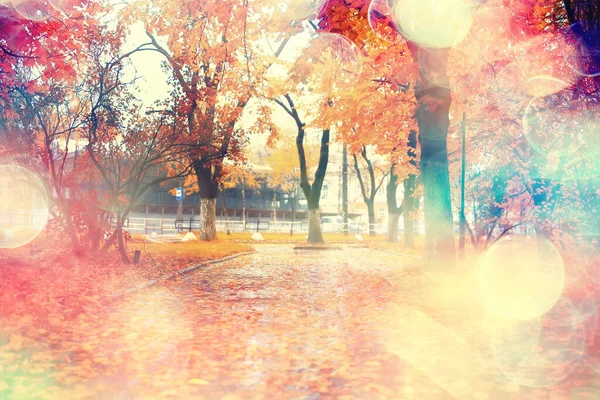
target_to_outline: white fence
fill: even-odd
[[[161,234],[173,234],[200,229],[200,220],[196,217],[188,217],[180,219],[169,217],[165,218],[157,217],[129,217],[125,222],[124,229],[131,233],[143,233],[148,234],[154,232]],[[229,221],[218,219],[215,224],[218,232],[252,232],[295,233],[308,233],[308,221],[276,221],[254,219],[245,221],[235,220]],[[48,215],[42,213],[16,214],[0,214],[0,228],[7,228],[19,226],[25,226],[43,228],[48,220]],[[369,232],[369,224],[350,222],[347,226],[348,232],[352,234],[364,234]],[[344,223],[337,223],[324,222],[321,226],[323,232],[343,233],[345,227]],[[383,234],[387,231],[387,227],[380,224],[374,224],[373,227],[376,233]],[[398,229],[403,230],[401,222]]]
[[[161,234],[171,234],[200,229],[200,223],[199,219],[191,218],[178,219],[168,218],[158,218],[130,217],[125,222],[124,229],[132,233],[150,233],[155,232]],[[294,233],[308,233],[308,221],[279,221],[259,220],[237,221],[217,220],[216,225],[217,231],[224,232],[255,232]],[[369,224],[364,224],[350,223],[349,226],[349,233],[356,234],[363,234],[368,232]],[[322,227],[323,232],[342,232],[344,224],[328,224],[324,223]],[[374,225],[376,232],[380,233],[384,233],[382,225]]]
[[[34,210],[29,213],[0,213],[0,229],[8,229],[24,227],[25,228],[32,228],[42,230],[49,220],[49,214],[47,210]]]

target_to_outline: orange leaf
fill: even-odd
[[[202,379],[196,378],[192,378],[187,381],[188,384],[199,385],[207,385],[210,383],[207,381]]]

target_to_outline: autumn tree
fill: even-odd
[[[448,61],[449,49],[456,43],[418,43],[416,35],[412,37],[405,32],[401,33],[411,56],[397,60],[397,64],[402,65],[412,64],[413,60],[418,63],[418,74],[413,92],[417,102],[417,108],[414,115],[418,125],[420,152],[420,173],[424,188],[425,221],[426,229],[426,264],[430,266],[454,263],[455,253],[452,226],[452,213],[448,164],[447,138],[449,123],[449,114],[451,102],[451,93],[446,69]],[[364,38],[368,37],[371,27],[368,22],[370,17],[367,2],[354,2],[349,6],[343,2],[334,1],[328,3],[326,10],[322,10],[320,27],[331,32],[341,32],[359,44],[370,43]],[[391,28],[397,29],[389,15],[382,12],[376,17],[382,19]],[[413,81],[398,82],[388,75],[387,78],[396,84],[409,83]],[[397,47],[390,46],[390,51],[399,51]],[[457,37],[448,37],[453,42]],[[426,9],[422,12],[434,11]]]
[[[79,255],[82,251],[82,236],[86,234],[77,228],[84,226],[89,233],[96,232],[87,240],[93,243],[92,248],[98,246],[100,240],[98,231],[102,216],[94,212],[97,195],[93,190],[87,191],[83,190],[85,186],[94,187],[94,180],[90,160],[78,153],[77,144],[81,138],[77,129],[85,124],[85,107],[74,100],[65,88],[60,86],[46,87],[44,91],[36,90],[32,87],[27,88],[23,85],[15,85],[8,93],[12,116],[4,121],[1,139],[15,161],[41,176],[46,185],[46,192],[52,194],[50,198],[55,219],[64,230],[71,242],[74,251]],[[24,83],[31,71],[22,71]],[[97,218],[91,218],[95,213]]]
[[[216,199],[223,172],[223,162],[226,158],[234,162],[240,155],[240,144],[244,142],[245,131],[236,127],[246,105],[269,65],[268,60],[262,59],[254,43],[261,34],[260,18],[269,6],[261,7],[261,2],[233,0],[217,2],[199,0],[191,1],[137,1],[122,14],[126,21],[143,21],[150,44],[144,48],[156,51],[165,57],[167,70],[173,77],[171,81],[173,88],[171,96],[176,102],[175,114],[179,125],[186,127],[181,139],[189,144],[198,144],[187,153],[196,174],[201,202],[200,210],[202,238],[206,240],[216,239]],[[165,37],[166,43],[162,44],[160,37]]]
[[[570,29],[570,35],[569,40],[575,44],[574,52],[575,60],[575,68],[585,76],[589,77],[594,83],[597,90],[600,89],[600,5],[598,2],[577,0],[566,0],[562,2],[557,2],[556,8],[561,9],[564,4],[564,9]],[[558,22],[561,20],[557,18]]]
[[[332,139],[332,128],[344,119],[344,108],[341,104],[343,98],[350,94],[355,79],[362,67],[362,61],[356,47],[348,40],[340,35],[327,33],[310,36],[308,41],[297,58],[282,65],[279,73],[275,73],[267,77],[270,87],[264,96],[271,99],[283,109],[293,120],[296,130],[296,143],[301,187],[308,204],[309,222],[309,230],[308,241],[312,243],[323,242],[320,217],[319,202],[329,159],[329,146]],[[317,166],[312,184],[308,179],[309,170],[306,153],[306,134],[312,131],[318,132],[320,137],[320,147]]]
[[[129,258],[126,252],[123,229],[125,222],[132,210],[149,190],[174,180],[183,178],[191,172],[191,167],[181,162],[183,156],[190,149],[180,143],[178,130],[165,115],[155,118],[138,115],[131,123],[114,125],[104,124],[96,129],[90,137],[87,151],[94,166],[101,178],[102,187],[108,201],[106,205],[114,216],[113,232],[103,248],[107,249],[115,241],[123,263],[129,263]],[[112,112],[121,113],[125,110],[112,109]],[[97,115],[99,120],[103,116]]]
[[[376,236],[375,229],[375,198],[385,179],[388,174],[389,170],[376,166],[368,153],[366,146],[363,146],[360,150],[360,155],[353,154],[354,164],[354,169],[359,182],[362,196],[364,201],[367,206],[369,225],[369,232],[370,236]],[[366,174],[359,164],[359,156],[366,165]]]
[[[85,0],[67,0],[60,2],[61,7],[56,7],[46,2],[3,2],[0,6],[0,62],[2,69],[0,76],[0,99],[3,109],[8,106],[8,90],[19,84],[17,77],[17,69],[21,68],[30,69],[36,69],[36,73],[43,77],[64,77],[73,76],[73,56],[80,48],[81,44],[79,40],[86,24],[90,26],[95,25],[96,21],[90,18],[98,12],[103,5],[99,2],[89,2]]]
[[[416,161],[417,144],[415,139],[409,151],[407,138],[413,131],[416,140],[416,124],[413,117],[415,112],[414,83],[417,72],[406,43],[391,23],[390,9],[386,2],[374,1],[369,9],[365,6],[354,3],[350,6],[337,2],[330,2],[320,15],[319,29],[344,35],[352,40],[360,48],[363,68],[361,72],[355,76],[354,93],[339,100],[337,104],[345,110],[345,116],[337,128],[345,142],[360,153],[361,146],[372,146],[377,154],[390,159],[390,179],[387,186],[388,210],[388,239],[397,242],[398,232],[398,221],[401,214],[405,215],[405,225],[409,227],[405,236],[407,243],[412,243],[412,224],[407,223],[409,218],[414,218],[415,214],[413,196],[418,170],[410,165]],[[396,190],[398,186],[398,173],[401,173],[401,183],[405,184],[405,202],[399,206],[396,200]]]
[[[281,106],[293,119],[297,128],[296,143],[296,147],[299,163],[300,185],[307,201],[309,217],[309,223],[308,242],[313,243],[322,243],[324,242],[321,230],[321,225],[319,205],[321,195],[321,191],[326,174],[329,158],[330,128],[322,129],[318,163],[312,184],[310,183],[308,175],[309,171],[305,149],[306,124],[300,115],[293,100],[289,94],[285,94],[283,99],[275,99],[275,102]]]
[[[221,184],[223,189],[237,188],[238,186],[241,190],[242,198],[242,221],[245,228],[247,214],[246,209],[246,194],[248,189],[257,189],[259,185],[258,177],[255,171],[253,171],[251,165],[248,165],[245,159],[244,161],[229,165],[224,165],[224,174]],[[223,196],[224,200],[226,196]]]
[[[268,178],[271,187],[279,189],[282,193],[287,195],[291,202],[292,212],[292,220],[295,221],[296,217],[296,212],[299,200],[298,195],[298,190],[300,187],[300,171],[297,158],[294,156],[297,152],[296,143],[292,136],[284,135],[280,135],[273,148],[265,159],[266,163],[271,169]],[[307,165],[309,169],[317,164],[319,152],[318,146],[311,144],[304,144]]]
[[[109,37],[107,28],[96,19],[96,15],[101,9],[100,3],[87,6],[83,3],[65,2],[63,9],[48,8],[41,3],[33,2],[26,8],[2,9],[2,34],[9,35],[3,43],[4,70],[2,92],[3,146],[15,160],[38,174],[46,184],[46,190],[53,205],[51,211],[72,242],[73,249],[80,255],[85,248],[96,249],[102,239],[102,230],[106,228],[107,213],[96,208],[98,195],[95,184],[93,169],[89,157],[82,151],[83,139],[82,129],[89,121],[89,99],[83,97],[81,89],[91,77],[86,75],[87,61],[87,46],[100,36],[109,43],[119,43],[119,34]]]
[[[68,69],[57,74],[40,74],[39,69],[23,65],[18,68],[15,83],[8,91],[13,118],[7,118],[9,129],[4,137],[16,153],[31,157],[30,162],[45,179],[57,209],[56,220],[60,221],[78,253],[84,250],[83,241],[89,242],[88,250],[97,250],[107,232],[113,231],[102,250],[108,249],[116,239],[123,262],[128,262],[123,241],[123,224],[133,206],[149,188],[186,173],[187,168],[179,162],[189,147],[180,141],[180,135],[172,114],[165,113],[148,116],[140,113],[139,102],[131,95],[130,88],[136,77],[126,77],[130,56],[142,49],[143,45],[125,53],[121,48],[124,32],[123,26],[118,24],[113,29],[89,16],[77,31],[70,31],[77,45],[75,69]],[[151,176],[160,170],[168,172]]]
[[[418,193],[417,189],[418,179],[417,134],[415,130],[411,130],[408,136],[406,148],[400,147],[400,150],[394,147],[390,153],[391,162],[389,173],[389,180],[386,186],[386,196],[389,216],[387,237],[388,241],[394,243],[398,242],[398,226],[399,218],[403,215],[404,235],[404,246],[413,248],[414,244],[415,229],[414,224],[418,207]],[[397,191],[401,181],[403,188],[403,198],[402,203],[398,206],[397,197]]]

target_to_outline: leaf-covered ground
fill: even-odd
[[[3,293],[0,345],[0,398],[121,399],[187,398],[228,399],[276,398],[289,399],[561,399],[598,398],[600,366],[593,341],[597,319],[595,311],[576,321],[565,307],[557,307],[537,324],[501,324],[486,317],[474,301],[472,276],[466,272],[455,274],[424,274],[418,258],[395,255],[386,251],[345,247],[341,250],[317,251],[295,251],[291,245],[262,245],[256,245],[257,253],[200,269],[190,275],[135,293],[108,305],[101,304],[95,290],[82,294],[75,290],[63,299],[50,299],[33,283],[12,291],[14,307]],[[59,270],[56,282],[45,282],[48,286],[64,284]]]

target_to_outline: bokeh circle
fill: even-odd
[[[0,248],[15,248],[23,246],[35,239],[44,229],[49,219],[49,212],[48,197],[44,185],[39,177],[27,169],[17,165],[0,165]]]
[[[399,27],[406,39],[428,48],[450,48],[463,41],[467,36],[473,22],[473,7],[470,1],[464,0],[454,0],[439,2],[427,2],[416,0],[397,0],[394,6],[393,12]]]
[[[559,298],[562,292],[565,279],[564,265],[560,254],[551,242],[543,238],[529,239],[502,239],[494,244],[481,259],[479,273],[479,282],[481,289],[483,310],[499,319],[515,320],[526,320],[538,317],[549,311]]]

